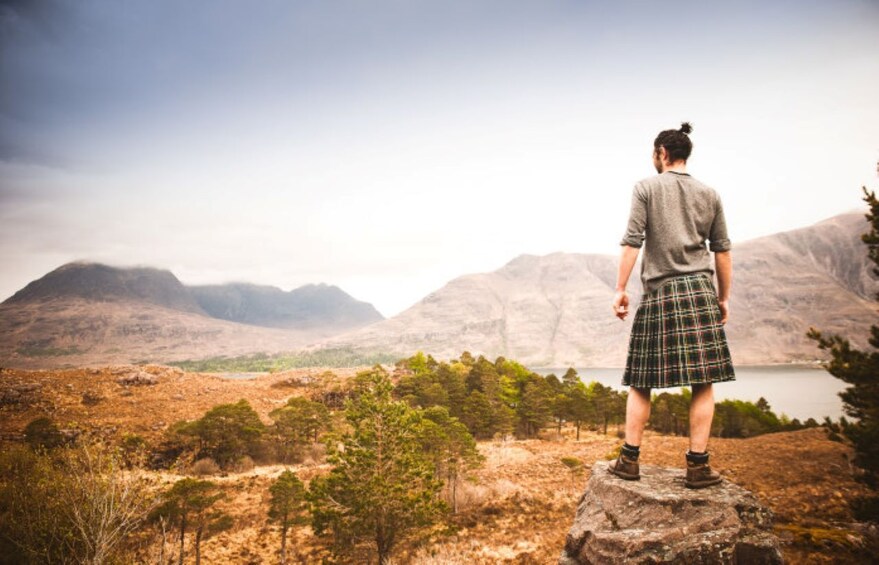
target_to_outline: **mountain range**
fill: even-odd
[[[184,286],[170,271],[151,268],[120,268],[96,263],[74,262],[65,265],[30,283],[0,305],[0,363],[23,366],[115,362],[180,360],[205,356],[231,356],[259,352],[287,351],[301,347],[319,337],[336,334],[383,319],[382,315],[370,304],[355,299],[336,286],[324,284],[309,284],[287,292],[275,287],[238,283],[204,286]]]
[[[92,263],[70,263],[29,284],[0,305],[0,363],[9,366],[49,366],[141,361],[162,362],[220,356],[343,348],[369,353],[380,352],[406,356],[420,350],[445,360],[466,350],[492,358],[503,356],[537,367],[618,367],[624,365],[632,317],[620,322],[610,310],[619,259],[612,255],[555,252],[547,255],[519,255],[494,272],[460,275],[392,318],[385,319],[368,303],[358,301],[334,285],[308,285],[286,292],[278,288],[242,283],[186,287],[170,271],[148,268],[123,269]],[[867,347],[868,327],[877,320],[875,298],[879,285],[860,236],[870,228],[863,213],[838,215],[811,226],[733,244],[733,282],[730,319],[726,327],[735,364],[807,362],[826,357],[805,334],[810,327],[850,337],[854,346]],[[633,309],[640,299],[639,262],[631,277],[629,287]]]
[[[619,260],[616,256],[559,252],[541,256],[520,255],[495,272],[465,275],[455,279],[396,316],[326,340],[312,347],[347,347],[404,354],[420,349],[442,358],[459,355],[464,348],[491,358],[502,356],[538,367],[624,367],[632,316],[621,322],[611,310]],[[807,227],[734,244],[731,313],[726,329],[735,364],[764,364],[812,361],[826,356],[805,335],[810,326],[851,337],[854,345],[865,348],[869,325],[876,322],[875,296],[879,286],[860,235],[870,229],[864,215],[849,212]],[[631,305],[636,308],[641,292],[639,260],[629,283]]]

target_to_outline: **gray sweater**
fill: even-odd
[[[641,279],[645,294],[655,290],[667,279],[672,276],[701,272],[714,276],[712,257],[709,252],[727,251],[731,248],[720,198],[716,191],[686,173],[667,171],[637,182],[633,191],[630,215],[625,235],[620,244],[644,249],[641,266]],[[705,241],[710,240],[710,245],[706,246]]]

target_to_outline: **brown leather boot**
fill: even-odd
[[[616,461],[610,463],[608,467],[609,471],[619,477],[628,480],[640,480],[640,471],[637,459],[632,459],[628,457],[621,452]]]
[[[712,471],[707,461],[700,464],[687,460],[687,468],[685,482],[686,487],[695,489],[702,488],[717,484],[721,482],[722,478],[719,473]]]

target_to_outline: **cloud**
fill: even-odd
[[[289,288],[297,283],[346,281],[365,291],[355,294],[393,313],[455,273],[494,269],[520,253],[611,251],[620,235],[632,182],[650,173],[649,146],[656,132],[690,118],[696,124],[693,167],[722,191],[738,239],[806,224],[857,203],[839,190],[860,184],[859,161],[872,176],[879,115],[868,94],[876,91],[877,35],[864,33],[878,24],[876,3],[740,2],[717,7],[704,4],[490,1],[177,1],[44,1],[0,2],[0,260],[5,266],[0,288],[17,289],[53,262],[80,258],[164,266],[197,283],[240,278]]]

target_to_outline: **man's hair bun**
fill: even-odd
[[[692,125],[688,122],[682,122],[680,129],[670,129],[661,131],[654,141],[654,149],[657,150],[661,147],[664,147],[668,153],[669,160],[673,163],[681,160],[685,161],[689,158],[692,148],[692,142],[688,135],[692,130]]]

